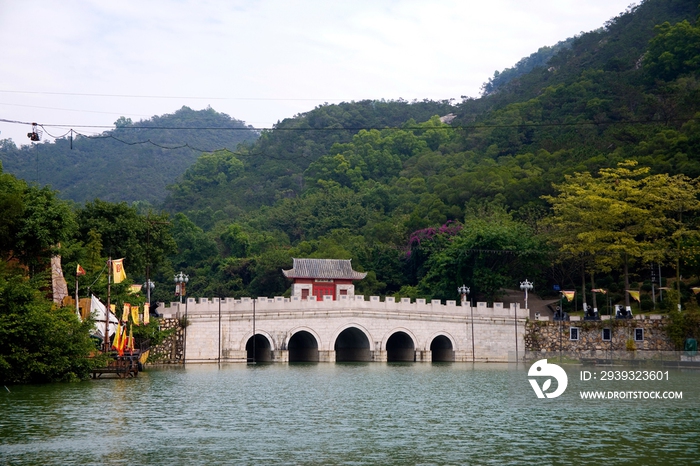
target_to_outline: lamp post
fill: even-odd
[[[186,284],[189,280],[189,276],[185,274],[181,271],[179,274],[175,275],[174,279],[176,286],[176,293],[180,298],[180,304],[182,304],[182,298],[186,291]],[[183,368],[186,363],[186,352],[187,330],[187,325],[184,326],[183,345],[183,356],[182,354]],[[185,313],[185,321],[187,321],[187,304],[186,302]]]
[[[525,309],[529,316],[528,297],[528,291],[533,288],[534,284],[526,279],[525,281],[520,283],[520,289],[525,292]],[[514,309],[515,340],[516,360],[516,366],[518,361],[518,350],[517,317],[517,304]]]
[[[467,296],[470,292],[470,288],[465,286],[464,283],[462,286],[457,288],[458,293],[460,293],[461,297],[462,305],[464,305],[464,303],[467,299]]]
[[[150,307],[151,297],[151,292],[155,287],[155,286],[154,282],[149,279],[145,282],[144,281],[143,287],[146,291],[147,295],[147,302]]]
[[[475,352],[474,337],[474,329],[473,312],[473,308],[470,302],[471,328],[471,332],[472,354],[472,362],[475,362],[475,357],[474,350]],[[461,295],[461,304],[463,307],[466,300],[467,302],[467,297],[470,292],[470,288],[463,284],[460,288],[459,286],[457,290]]]
[[[525,309],[529,311],[528,304],[528,291],[533,289],[534,284],[526,279],[525,281],[520,283],[520,289],[524,291],[525,293]]]
[[[176,276],[175,274],[174,279],[176,286],[176,295],[178,295],[180,299],[180,303],[182,303],[182,298],[184,294],[185,296],[186,290],[186,283],[188,283],[189,279],[188,275],[184,274],[181,270]]]

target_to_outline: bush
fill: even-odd
[[[676,350],[682,350],[686,339],[691,338],[700,339],[700,310],[697,305],[690,305],[681,312],[674,311],[669,313],[669,321],[666,327],[666,331]]]
[[[92,368],[102,363],[102,359],[89,357],[95,352],[95,347],[90,338],[89,331],[93,324],[88,320],[81,322],[72,308],[52,309],[52,303],[43,297],[31,281],[19,274],[7,273],[7,268],[0,264],[0,296],[0,383],[32,383],[79,380],[88,378]]]

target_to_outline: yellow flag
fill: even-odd
[[[638,291],[634,291],[628,290],[629,295],[635,300],[639,302],[640,302],[640,292]]]
[[[129,334],[128,344],[128,348],[133,354],[134,346],[133,329],[133,325],[130,325]]]
[[[575,294],[575,291],[561,291],[565,298],[566,296],[567,301],[571,302],[574,298]]]
[[[128,321],[128,319],[130,311],[130,304],[128,303],[124,303],[123,306],[123,311],[121,319],[121,321],[125,321],[124,322]]]
[[[112,347],[118,351],[120,351],[119,350],[121,346],[121,326],[118,326],[116,330],[115,335],[113,342]]]
[[[125,324],[123,327],[120,324],[120,331],[121,335],[120,337],[119,356],[123,356],[127,341],[126,328]]]
[[[123,257],[122,259],[112,260],[113,275],[114,279],[114,283],[120,283],[127,278],[123,265]]]
[[[137,306],[132,306],[131,309],[132,322],[137,325],[140,325],[139,320],[139,307]]]
[[[150,321],[150,304],[148,303],[144,303],[143,320],[144,325],[149,325]]]
[[[691,287],[691,291],[692,290],[694,294],[696,294],[700,293],[700,287]]]

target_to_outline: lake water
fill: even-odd
[[[150,369],[131,380],[110,379],[64,384],[0,387],[0,464],[157,464],[307,464],[388,465],[437,464],[556,464],[560,463],[595,464],[688,464],[700,462],[700,371],[669,370],[669,381],[636,383],[634,389],[683,391],[683,400],[581,400],[580,389],[613,389],[613,383],[580,381],[580,366],[566,366],[570,384],[563,395],[554,399],[538,399],[528,381],[527,367],[502,364],[341,363],[333,364],[218,365],[189,365],[184,369]]]

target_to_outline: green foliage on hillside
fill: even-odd
[[[198,111],[183,107],[172,114],[154,117],[135,123],[123,117],[117,120],[115,129],[96,136],[70,135],[48,142],[18,147],[9,140],[0,140],[0,158],[6,171],[26,180],[49,185],[60,192],[61,197],[82,203],[98,198],[109,201],[146,201],[156,205],[164,200],[166,186],[174,182],[205,151],[227,148],[233,150],[241,143],[254,141],[258,134],[243,123],[210,108]]]
[[[495,70],[494,76],[482,85],[482,96],[487,96],[496,92],[510,82],[518,77],[528,73],[534,69],[540,67],[546,67],[551,58],[563,49],[571,47],[574,38],[569,38],[554,45],[541,47],[538,51],[528,56],[523,58],[511,68],[507,68],[500,72]]]
[[[326,155],[334,144],[349,143],[360,130],[370,128],[391,128],[403,125],[409,120],[424,121],[437,114],[445,115],[454,109],[449,102],[362,101],[335,105],[323,105],[309,112],[278,123],[272,131],[264,131],[256,143],[242,147],[233,152],[222,151],[200,158],[183,176],[182,180],[169,188],[171,193],[165,204],[166,210],[186,213],[200,225],[209,227],[219,220],[234,219],[242,213],[285,199],[297,197],[306,191],[304,173],[311,163]]]
[[[453,300],[457,282],[470,281],[477,295],[495,299],[501,287],[516,286],[523,276],[571,287],[581,265],[553,244],[545,246],[551,223],[543,222],[552,212],[546,196],[554,196],[565,177],[613,169],[626,160],[635,160],[652,175],[700,177],[699,136],[696,116],[700,110],[698,71],[693,53],[697,7],[693,2],[648,0],[606,23],[602,28],[561,43],[556,50],[544,49],[518,64],[481,99],[468,99],[452,107],[448,102],[364,102],[323,106],[281,123],[250,146],[201,158],[172,189],[166,205],[169,210],[186,214],[199,228],[197,235],[210,249],[190,271],[207,275],[206,287],[193,284],[192,291],[283,294],[288,283],[261,278],[266,263],[280,268],[291,266],[291,257],[323,257],[352,258],[357,269],[376,272],[359,291],[383,294],[405,293]],[[450,229],[450,225],[461,228],[456,235],[440,233],[418,247],[411,240],[424,231]],[[602,280],[621,280],[618,262]],[[634,272],[644,279],[646,259],[638,261]],[[451,124],[442,123],[439,118],[451,112],[458,116]],[[656,259],[674,267],[670,257]],[[669,48],[675,50],[672,61],[665,54]],[[694,224],[693,214],[688,214],[686,226]],[[681,267],[692,267],[689,257]]]
[[[172,274],[182,271],[189,275],[188,292],[191,296],[270,296],[290,293],[280,269],[292,267],[292,257],[351,258],[356,269],[369,273],[357,286],[357,293],[455,299],[457,285],[468,283],[475,299],[497,299],[502,288],[515,287],[527,276],[544,295],[554,284],[570,289],[581,283],[581,270],[598,273],[597,280],[623,298],[627,280],[648,283],[650,261],[662,263],[665,276],[698,277],[697,209],[674,211],[668,202],[681,199],[677,186],[696,186],[700,171],[700,70],[696,51],[698,5],[688,0],[647,0],[606,23],[602,28],[567,41],[555,50],[544,49],[518,64],[482,98],[451,102],[362,101],[322,106],[279,123],[253,142],[202,154],[170,188],[163,207],[172,217],[150,213],[148,203],[116,204],[97,200],[74,210],[78,227],[65,247],[67,264],[84,261],[95,278],[106,255],[125,256],[134,279],[143,280],[148,265],[157,284],[153,300],[172,300]],[[576,206],[603,207],[595,223],[595,240],[588,241],[586,222],[575,225]],[[120,119],[114,132],[125,138],[159,134]],[[619,202],[608,210],[593,197],[566,196],[582,185]],[[612,181],[605,174],[613,173],[630,160],[637,164],[633,184],[623,177]],[[654,195],[658,205],[641,213],[629,193]],[[596,262],[588,259],[603,246],[616,249],[617,257]],[[679,287],[685,301],[691,299],[686,282]],[[164,126],[168,123],[155,118],[142,125]],[[188,143],[204,133],[193,129]],[[143,245],[157,232],[157,244]],[[12,213],[13,197],[4,200]],[[615,243],[622,231],[630,235]],[[631,267],[625,276],[622,263]],[[453,113],[455,120],[440,118]]]

